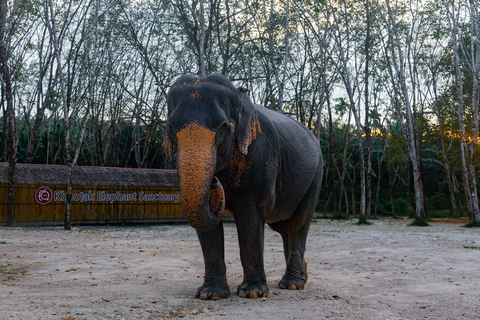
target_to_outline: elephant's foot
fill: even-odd
[[[281,289],[298,290],[303,290],[308,279],[307,266],[307,264],[305,260],[303,265],[304,271],[301,272],[302,276],[295,276],[293,272],[292,273],[286,272],[277,286]]]
[[[280,282],[279,282],[278,286],[280,289],[299,290],[303,290],[305,286],[306,282],[306,280],[300,279],[294,279],[285,275],[284,276]]]
[[[287,272],[282,278],[278,285],[279,289],[299,290],[303,290],[307,281],[308,277],[308,276],[305,269],[305,273],[303,273],[303,276],[296,276],[292,274]]]
[[[228,286],[226,285],[216,286],[204,284],[203,286],[199,287],[196,294],[195,293],[195,298],[196,298],[203,300],[217,300],[227,298],[230,296],[230,290]]]
[[[269,289],[266,283],[250,283],[244,282],[238,286],[237,289],[237,294],[241,297],[248,298],[252,298],[267,297],[269,293]]]

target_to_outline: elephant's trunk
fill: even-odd
[[[214,175],[216,164],[215,132],[195,122],[193,122],[177,133],[178,147],[178,171],[180,190],[182,197],[182,208],[190,225],[200,231],[205,231],[213,228],[218,224],[224,211],[225,199],[222,185]]]

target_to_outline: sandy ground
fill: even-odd
[[[173,225],[138,227],[77,227],[68,233],[59,228],[0,228],[0,319],[154,319],[175,318],[198,319],[393,319],[480,319],[480,230],[463,228],[461,224],[449,223],[434,223],[429,227],[409,227],[405,221],[380,220],[369,226],[357,226],[351,221],[336,221],[320,220],[313,223],[309,235],[307,253],[309,280],[304,291],[279,290],[277,286],[285,267],[280,236],[267,227],[265,243],[265,264],[270,292],[269,298],[251,300],[238,297],[235,290],[242,277],[235,225],[230,223],[225,225],[227,271],[232,293],[230,298],[218,301],[203,301],[193,298],[195,290],[203,282],[203,259],[194,229],[186,225]]]

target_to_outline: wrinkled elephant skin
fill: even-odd
[[[206,197],[205,190],[209,187],[215,167],[216,154],[215,141],[215,132],[208,129],[200,124],[193,122],[181,130],[176,134],[178,143],[178,171],[180,188],[181,188],[183,210],[190,225],[198,230],[209,228],[208,226],[217,224],[220,220],[221,211],[216,216],[209,214],[209,222],[204,221],[206,217],[198,214],[198,209],[208,205],[210,212],[215,212],[222,201],[223,203],[223,191],[220,198],[217,192],[213,193],[214,197]]]
[[[172,154],[176,151],[179,182],[182,199],[182,207],[188,221],[196,230],[201,244],[205,263],[205,280],[196,293],[196,298],[216,300],[229,297],[230,291],[227,282],[224,254],[224,236],[221,218],[224,208],[232,212],[237,226],[241,260],[244,271],[243,281],[237,288],[238,296],[255,298],[268,296],[269,290],[266,281],[263,258],[264,238],[264,224],[268,225],[282,236],[287,270],[278,284],[281,289],[303,290],[307,279],[307,266],[304,256],[308,230],[318,198],[323,168],[322,157],[318,142],[312,133],[298,122],[280,113],[252,103],[245,89],[241,88],[236,89],[226,77],[218,74],[206,76],[182,75],[172,86],[167,96],[168,108],[167,133],[164,143],[165,149]]]

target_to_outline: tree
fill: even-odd
[[[84,138],[86,124],[95,94],[96,72],[96,66],[95,62],[97,51],[96,33],[98,24],[99,6],[99,0],[88,0],[89,2],[79,2],[75,8],[72,1],[66,4],[64,16],[69,18],[64,20],[59,30],[57,26],[56,15],[52,0],[49,0],[45,5],[45,22],[49,30],[54,49],[56,64],[60,86],[61,101],[63,109],[64,159],[67,169],[67,187],[64,226],[65,230],[71,230],[71,207],[73,183],[73,168],[76,164]],[[67,53],[67,63],[63,64],[62,50],[65,37],[65,30],[73,27],[73,36],[78,38],[77,42],[72,41],[70,49]],[[72,25],[70,20],[79,16],[80,22],[76,25]],[[86,19],[91,9],[92,20]]]
[[[8,205],[6,226],[13,226],[15,221],[15,176],[17,156],[16,139],[16,130],[15,113],[13,99],[13,92],[11,76],[9,65],[10,52],[9,51],[11,39],[15,30],[14,25],[9,25],[7,18],[7,13],[9,5],[7,0],[0,0],[0,65],[2,81],[1,90],[2,88],[2,102],[4,97],[7,106],[6,110],[8,126],[8,134],[7,138],[8,152],[8,161],[9,165],[8,176],[8,197],[7,201]],[[14,9],[18,4],[19,3],[14,3]]]
[[[319,43],[327,53],[331,63],[340,76],[347,94],[350,107],[354,118],[356,129],[356,137],[358,145],[360,176],[360,223],[366,223],[366,195],[365,158],[363,146],[363,136],[362,138],[363,127],[361,120],[360,106],[356,101],[356,92],[359,92],[358,87],[358,65],[357,61],[358,57],[351,47],[353,43],[353,36],[348,13],[349,9],[346,1],[341,1],[337,6],[330,2],[326,5],[320,5],[318,10],[322,13],[325,26],[330,31],[329,37],[333,42],[333,48],[329,48],[325,38],[318,37],[319,31],[316,32]],[[317,27],[320,31],[320,24],[317,18]],[[350,65],[355,65],[352,71]]]
[[[464,116],[465,112],[464,107],[464,94],[462,70],[460,59],[460,52],[466,54],[466,50],[460,39],[460,34],[458,26],[458,21],[462,7],[460,2],[455,14],[455,2],[450,2],[445,0],[443,1],[446,11],[451,34],[455,69],[455,83],[457,99],[457,111],[459,127],[460,141],[460,153],[464,186],[468,212],[475,224],[480,224],[480,210],[478,200],[478,193],[476,185],[475,169],[476,141],[478,138],[478,92],[479,87],[478,82],[478,74],[480,67],[480,44],[476,38],[480,35],[478,27],[473,25],[479,23],[478,16],[478,1],[473,1],[470,6],[470,23],[472,26],[472,37],[474,34],[474,41],[471,41],[471,53],[468,65],[472,71],[473,85],[472,90],[471,113],[473,118],[472,129],[472,138],[470,142],[470,149],[468,146],[467,131]]]
[[[381,16],[387,27],[387,42],[384,46],[385,56],[389,64],[388,68],[389,70],[392,83],[394,96],[394,105],[399,121],[405,121],[405,125],[402,125],[402,130],[405,136],[405,140],[410,161],[412,165],[413,181],[415,193],[415,200],[416,224],[420,224],[426,215],[423,185],[421,175],[421,168],[415,135],[414,119],[410,97],[410,91],[407,83],[405,66],[406,64],[404,51],[400,37],[399,24],[397,20],[399,7],[392,7],[389,0],[385,0],[385,9],[377,3],[377,8],[383,12]]]
[[[13,52],[16,48],[16,43],[25,38],[25,33],[29,30],[24,21],[29,12],[36,12],[33,9],[33,4],[27,1],[16,1],[10,2],[6,0],[0,0],[0,64],[1,86],[1,100],[2,107],[6,104],[4,123],[7,127],[7,136],[6,140],[7,146],[5,150],[9,165],[8,176],[7,205],[7,226],[13,226],[15,222],[15,180],[16,166],[18,154],[18,142],[19,136],[18,132],[14,97],[15,95],[14,81],[18,79],[19,75],[19,63],[14,61],[15,56]],[[20,55],[20,49],[17,53]]]

